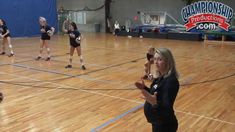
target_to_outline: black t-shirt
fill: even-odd
[[[48,25],[44,26],[41,26],[40,29],[44,29],[45,31],[46,32],[41,32],[41,38],[44,39],[50,39],[50,37],[47,33],[48,30],[51,30],[51,27]]]
[[[73,30],[75,31],[68,30],[67,34],[69,34],[70,39],[70,45],[75,45],[79,44],[76,42],[76,38],[82,35],[81,34],[78,30]],[[71,34],[75,35],[75,36],[73,39],[70,35]]]
[[[6,25],[2,25],[1,27],[0,25],[0,33],[3,35],[7,32],[8,28]],[[5,36],[10,35],[9,33]]]
[[[144,107],[144,112],[148,122],[153,123],[163,123],[173,119],[175,116],[173,107],[175,99],[177,95],[179,88],[179,84],[178,80],[174,74],[171,74],[171,75],[165,78],[158,78],[153,81],[150,87],[150,89],[146,88],[145,89],[150,93],[153,95],[155,91],[156,93],[157,91],[157,105],[154,106],[149,103],[146,100]]]

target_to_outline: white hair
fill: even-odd
[[[43,17],[39,17],[39,20],[45,22],[46,22],[46,18]]]

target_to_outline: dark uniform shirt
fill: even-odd
[[[41,39],[44,40],[50,40],[50,37],[47,32],[49,30],[51,30],[51,27],[47,25],[45,26],[41,26],[40,29],[44,29],[45,31],[46,32],[41,32]]]
[[[80,37],[81,35],[81,33],[77,30],[73,30],[75,31],[68,30],[67,34],[68,32],[70,39],[70,44],[72,47],[76,47],[81,46],[79,45],[81,44],[76,42],[76,38]],[[75,38],[73,38],[69,35],[71,34],[75,35]]]
[[[0,32],[3,36],[7,31],[8,29],[6,25],[2,25],[1,27],[0,25]],[[9,32],[6,36],[5,34],[5,38],[10,37],[10,33]]]
[[[156,91],[157,93],[157,104],[153,106],[154,105],[152,105],[146,101],[144,107],[144,112],[148,122],[152,123],[156,123],[160,124],[166,122],[175,118],[175,116],[173,108],[174,102],[178,92],[179,88],[179,84],[178,80],[174,74],[172,74],[167,77],[163,77],[155,79],[154,80],[151,85],[150,90],[149,88],[145,88],[145,90],[146,90],[153,95]]]

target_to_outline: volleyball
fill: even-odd
[[[51,36],[53,35],[53,32],[50,30],[48,30],[47,33],[50,37]]]
[[[81,41],[81,37],[77,37],[75,40],[77,44],[78,42],[78,45]]]

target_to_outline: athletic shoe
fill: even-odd
[[[86,70],[86,68],[83,64],[81,67],[82,70]]]
[[[64,67],[66,68],[72,68],[72,65],[68,65],[66,66]]]
[[[44,61],[50,61],[50,57],[46,57],[48,58]]]
[[[38,56],[35,60],[39,60],[43,57]]]
[[[11,54],[7,56],[10,57],[14,56],[15,55],[11,53]]]
[[[5,52],[1,52],[3,53],[0,53],[0,55],[5,55]]]

